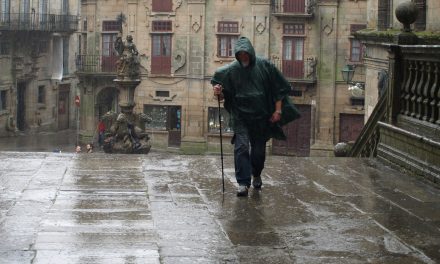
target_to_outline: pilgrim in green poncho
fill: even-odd
[[[299,117],[299,113],[288,96],[291,86],[274,65],[267,60],[256,56],[251,42],[246,37],[242,37],[237,40],[234,49],[236,60],[230,64],[220,68],[216,71],[211,81],[214,87],[214,94],[224,99],[224,107],[229,112],[234,133],[234,157],[236,178],[239,185],[237,196],[247,196],[251,181],[251,173],[253,177],[252,185],[256,188],[261,188],[262,183],[260,175],[264,167],[265,157],[265,142],[271,138],[286,140],[281,126]]]

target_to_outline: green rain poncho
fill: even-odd
[[[234,132],[238,132],[245,126],[252,135],[265,138],[266,140],[273,138],[285,140],[286,138],[281,128],[284,125],[300,116],[298,111],[291,101],[288,95],[291,88],[289,83],[272,63],[265,59],[256,56],[254,49],[250,41],[246,37],[242,37],[237,40],[234,50],[236,57],[239,51],[244,51],[250,55],[250,63],[248,67],[243,67],[238,59],[231,63],[218,69],[215,73],[211,81],[212,84],[220,84],[223,86],[224,102],[225,109],[229,112],[231,119],[231,124]],[[271,124],[269,120],[275,110],[275,102],[282,99],[282,118],[277,124]]]

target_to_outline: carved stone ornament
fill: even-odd
[[[329,18],[325,19],[323,18],[321,22],[322,28],[322,32],[324,32],[328,35],[329,35],[333,32],[334,24],[334,18]]]
[[[186,52],[180,48],[173,53],[173,70],[174,74],[176,72],[183,67],[186,63]]]
[[[194,32],[198,32],[199,31],[201,27],[199,23],[200,22],[195,21],[192,26],[192,30],[193,28]]]
[[[173,11],[176,12],[177,9],[181,6],[183,1],[181,0],[174,0],[173,3],[173,7],[174,7]]]
[[[264,22],[262,19],[258,19],[262,21],[257,22],[259,21],[257,19],[256,23],[257,24],[256,28],[255,28],[258,33],[261,34],[265,31],[266,27],[267,17],[264,17]]]

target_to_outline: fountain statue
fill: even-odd
[[[151,145],[149,141],[149,137],[145,130],[145,123],[151,122],[151,118],[145,114],[137,114],[132,111],[135,105],[134,100],[134,94],[135,88],[140,84],[140,66],[138,56],[138,52],[134,43],[131,35],[127,35],[125,43],[120,35],[115,42],[115,48],[119,55],[117,63],[117,77],[114,81],[120,91],[120,101],[119,106],[121,110],[120,113],[109,112],[103,116],[103,120],[109,128],[106,132],[104,142],[103,148],[106,153],[146,154],[150,151]]]

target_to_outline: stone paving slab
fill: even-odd
[[[249,198],[237,198],[232,156],[225,156],[225,194],[221,190],[221,164],[218,156],[181,156],[173,154],[153,152],[147,155],[109,155],[102,153],[91,154],[0,152],[0,263],[233,263],[440,263],[440,190],[413,176],[402,174],[372,159],[334,158],[302,158],[269,156],[263,174],[263,189],[259,191],[251,188]]]

